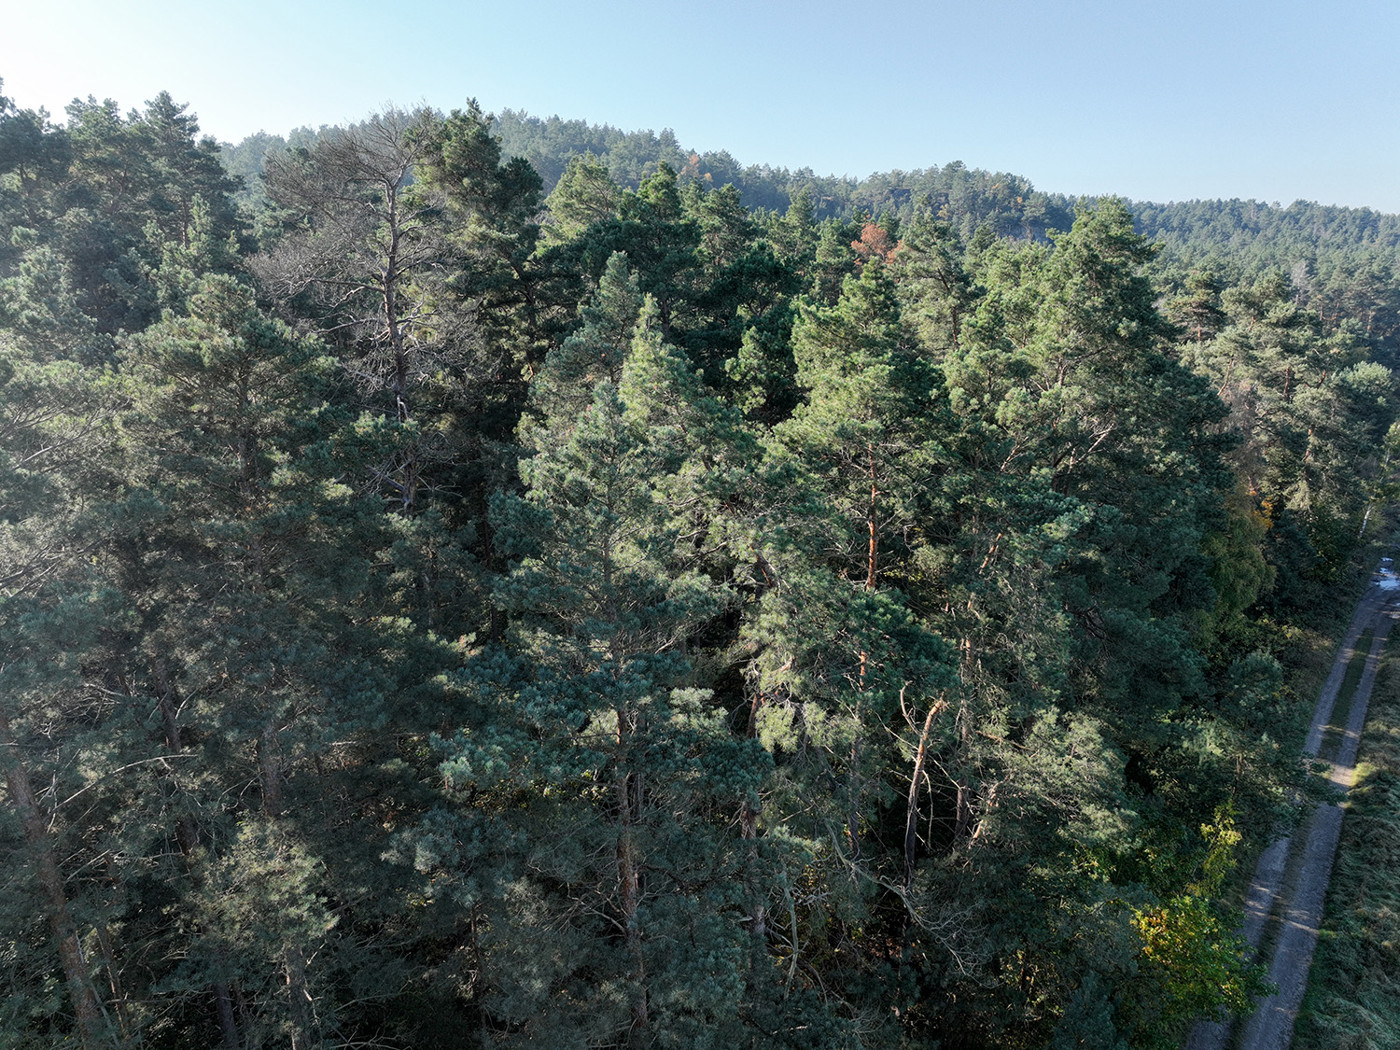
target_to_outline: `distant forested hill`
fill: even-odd
[[[749,210],[785,213],[797,194],[806,191],[816,220],[887,214],[908,221],[919,203],[930,198],[965,238],[984,225],[999,236],[1044,239],[1047,230],[1068,229],[1073,219],[1074,198],[1038,192],[1025,177],[968,168],[961,161],[919,170],[876,173],[863,178],[817,174],[810,168],[790,169],[765,165],[743,165],[726,151],[695,152],[680,144],[671,130],[623,131],[609,125],[534,116],[509,108],[492,118],[492,129],[499,138],[503,156],[526,158],[540,176],[546,194],[555,188],[572,158],[590,155],[601,163],[614,183],[634,190],[663,163],[677,172],[682,183],[693,180],[713,189],[733,184]],[[262,158],[270,150],[307,144],[331,129],[299,128],[286,139],[261,132],[222,150],[229,173],[245,181],[245,195],[254,194]]]
[[[808,193],[815,219],[890,216],[907,223],[926,199],[965,240],[984,225],[1001,238],[1044,239],[1048,230],[1068,230],[1077,205],[1093,205],[1095,199],[1039,190],[1024,176],[967,167],[961,160],[909,171],[876,172],[863,178],[818,174],[810,168],[791,169],[763,164],[743,164],[725,150],[697,152],[680,143],[671,129],[625,131],[607,124],[532,115],[507,108],[491,119],[504,156],[526,158],[542,179],[544,193],[552,192],[572,158],[592,154],[616,184],[634,189],[664,162],[678,173],[682,183],[692,179],[714,188],[733,184],[748,209],[784,213],[798,192]],[[1229,266],[1241,276],[1254,276],[1271,267],[1283,268],[1296,278],[1321,266],[1331,270],[1336,254],[1365,259],[1367,267],[1400,253],[1400,217],[1362,208],[1350,208],[1297,201],[1285,207],[1253,200],[1158,202],[1128,201],[1138,231],[1163,246],[1166,259],[1185,265]],[[329,129],[299,128],[285,138],[261,132],[222,150],[228,172],[252,188],[267,150],[309,144]]]

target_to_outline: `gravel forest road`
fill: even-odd
[[[1288,1050],[1317,938],[1343,815],[1342,803],[1353,781],[1360,738],[1385,639],[1400,614],[1400,590],[1374,584],[1361,599],[1315,707],[1304,751],[1310,759],[1319,755],[1348,666],[1355,657],[1366,661],[1348,713],[1347,725],[1341,730],[1331,762],[1330,781],[1338,793],[1337,802],[1322,802],[1298,825],[1303,847],[1294,851],[1292,836],[1278,840],[1261,854],[1245,905],[1244,936],[1257,952],[1262,944],[1273,943],[1268,976],[1279,992],[1257,1003],[1255,1012],[1237,1025],[1203,1022],[1195,1026],[1185,1050]],[[1372,631],[1372,642],[1365,654],[1356,652],[1357,642],[1368,629]]]

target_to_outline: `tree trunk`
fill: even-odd
[[[408,423],[412,415],[408,399],[408,349],[405,342],[398,296],[399,284],[403,278],[399,263],[399,244],[402,232],[398,215],[397,187],[385,185],[390,241],[382,280],[381,291],[385,322],[385,330],[393,361],[392,391],[395,403],[395,418],[400,425]],[[415,509],[419,468],[415,449],[410,448],[401,474],[400,491],[401,510],[409,514]]]
[[[904,852],[905,870],[904,885],[907,892],[912,884],[916,859],[919,785],[924,775],[928,739],[933,722],[947,707],[946,698],[942,697],[930,707],[923,724],[915,756],[906,808],[906,819],[904,841]]]
[[[636,714],[619,709],[617,736],[619,768],[614,787],[619,826],[616,848],[620,911],[628,953],[632,960],[634,988],[630,1009],[631,1021],[627,1045],[640,1049],[649,1042],[649,1014],[646,967],[638,916],[640,904],[641,884],[634,829],[640,815],[642,785],[640,775],[626,772],[625,748],[636,731]]]
[[[158,702],[170,754],[180,754],[183,750],[182,736],[178,722],[178,698],[164,661],[156,657],[150,662],[158,694]],[[240,1050],[241,1044],[229,986],[226,982],[216,980],[211,985],[222,1050]],[[192,881],[198,882],[193,865],[189,863],[198,845],[198,834],[188,819],[182,815],[175,819],[176,840],[185,859]]]
[[[955,782],[956,792],[954,842],[955,849],[960,847],[970,836],[972,816],[972,790],[969,778],[965,771],[968,760],[971,740],[971,713],[968,709],[967,695],[974,677],[974,660],[971,638],[964,638],[961,644],[959,704],[956,725],[958,737],[959,769]],[[971,599],[968,612],[972,611]]]
[[[89,977],[88,969],[71,915],[63,880],[55,855],[54,842],[48,823],[36,802],[31,782],[12,737],[11,725],[7,717],[0,713],[0,732],[3,736],[4,771],[7,790],[21,822],[26,844],[29,848],[41,896],[42,906],[63,970],[83,1050],[96,1050],[105,1042],[108,1029],[101,1006]]]
[[[750,929],[750,980],[755,987],[759,979],[759,972],[767,957],[767,931],[766,910],[761,889],[752,885],[751,879],[749,889],[753,902],[748,914]],[[742,838],[750,844],[749,853],[750,863],[757,869],[759,861],[757,820],[761,810],[746,798],[741,805],[740,822]],[[747,738],[751,740],[757,736],[757,723],[764,699],[762,689],[755,688],[751,702],[746,731]]]
[[[268,721],[263,727],[258,748],[258,758],[263,799],[263,811],[268,817],[275,818],[282,813],[281,767],[277,757],[277,731],[273,721]]]
[[[867,513],[868,539],[866,590],[875,590],[877,583],[877,557],[878,551],[877,528],[877,501],[878,495],[876,465],[873,444],[867,444],[869,466],[870,496]]]
[[[870,495],[867,511],[868,546],[867,553],[867,572],[864,588],[867,592],[876,590],[878,574],[878,541],[877,520],[878,494],[876,462],[873,443],[867,443]],[[852,862],[859,859],[861,846],[859,834],[860,798],[856,787],[859,775],[860,749],[860,738],[858,734],[851,745],[850,766],[851,785],[849,794],[848,843]],[[859,690],[864,691],[868,660],[868,652],[863,649],[860,653]]]
[[[312,1001],[308,990],[305,958],[299,946],[293,946],[286,949],[284,955],[284,974],[288,991],[291,1028],[289,1050],[311,1050],[320,1044],[315,1032],[316,1027]]]

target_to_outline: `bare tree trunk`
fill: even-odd
[[[967,693],[973,678],[973,651],[971,638],[964,638],[960,644],[961,649],[959,703],[956,724],[958,736],[960,765],[966,763],[971,739],[970,716],[967,703]],[[966,841],[970,833],[972,814],[972,789],[964,766],[959,771],[955,781],[956,791],[954,840],[955,847]]]
[[[282,811],[281,767],[277,755],[277,731],[274,723],[270,720],[263,725],[258,748],[258,758],[263,799],[263,812],[269,817],[276,818]]]
[[[947,707],[946,697],[940,697],[938,701],[930,707],[923,724],[918,741],[907,800],[904,845],[905,872],[904,883],[907,892],[913,880],[916,859],[919,785],[924,775],[928,739],[933,722]]]
[[[394,397],[396,420],[401,424],[408,423],[412,415],[408,399],[408,349],[404,337],[404,326],[399,307],[399,286],[403,279],[399,259],[401,228],[397,186],[386,183],[385,187],[390,240],[383,274],[381,291],[385,322],[385,330],[393,361],[392,393]],[[400,492],[401,508],[406,514],[412,512],[416,503],[419,466],[416,451],[410,449],[402,471]]]
[[[751,887],[754,897],[748,916],[749,920],[751,949],[750,956],[751,980],[755,980],[766,957],[767,937],[767,916],[766,907],[760,894]],[[750,862],[758,865],[757,828],[758,809],[747,800],[743,804],[740,816],[742,838],[750,844]]]
[[[318,1045],[313,1007],[306,979],[306,961],[299,945],[286,948],[284,955],[284,974],[288,991],[291,1026],[290,1039],[290,1050],[309,1050]]]
[[[956,781],[955,826],[955,842],[960,844],[969,838],[971,826],[971,788],[966,776],[960,776]],[[960,735],[964,744],[967,740],[966,730],[960,728]]]
[[[849,855],[852,862],[859,860],[861,853],[861,842],[859,828],[861,810],[859,784],[859,768],[861,757],[861,738],[858,732],[852,742],[849,754],[850,769],[848,779],[848,821],[847,834]]]
[[[630,1008],[631,1022],[628,1040],[629,1046],[640,1048],[648,1043],[649,1011],[645,960],[638,916],[640,904],[641,886],[634,831],[640,812],[641,795],[643,786],[639,774],[629,774],[619,768],[614,787],[618,811],[619,829],[616,848],[619,889],[619,904],[628,952],[631,957],[635,987]],[[619,762],[625,767],[624,749],[630,736],[636,732],[636,714],[618,709],[617,741]]]
[[[766,957],[767,935],[766,907],[759,892],[751,889],[754,894],[754,900],[749,913],[751,944],[750,967],[752,980],[756,980],[759,969]],[[758,837],[757,822],[760,811],[749,799],[745,799],[741,807],[740,820],[742,838],[750,844],[750,860],[756,867],[758,860]],[[757,720],[763,705],[763,694],[761,689],[755,688],[751,702],[746,732],[746,736],[751,740],[757,736]]]
[[[119,975],[109,930],[104,922],[95,927],[95,934],[112,997],[111,1001],[116,1018],[117,1028],[123,1041],[129,1033],[129,1012]]]
[[[223,1050],[240,1050],[241,1043],[234,1011],[232,996],[227,982],[214,982],[213,989],[217,1018]]]
[[[866,590],[875,590],[877,583],[877,556],[878,552],[877,529],[877,503],[878,495],[876,465],[873,444],[867,444],[869,466],[870,496],[867,513],[868,539]]]
[[[48,823],[37,804],[28,772],[13,741],[11,725],[7,717],[0,713],[0,730],[4,743],[0,748],[8,793],[20,819],[26,843],[32,855],[36,879],[41,893],[42,906],[64,974],[83,1050],[95,1050],[105,1042],[108,1030],[101,1006],[89,977],[88,969],[72,918]]]
[[[878,495],[876,462],[873,443],[867,443],[868,477],[870,484],[870,495],[867,511],[868,544],[867,553],[867,572],[864,588],[867,592],[876,590],[878,575],[878,540],[877,521]],[[861,846],[859,834],[860,800],[857,788],[859,772],[861,738],[858,733],[851,746],[850,757],[850,779],[848,825],[848,845],[852,862],[859,859]],[[863,693],[868,665],[868,651],[862,650],[860,654],[859,688]]]

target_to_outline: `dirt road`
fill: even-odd
[[[1400,613],[1400,591],[1373,586],[1361,600],[1316,704],[1304,751],[1310,759],[1319,755],[1348,666],[1354,658],[1366,661],[1334,754],[1323,755],[1331,764],[1330,779],[1337,792],[1337,802],[1323,802],[1300,823],[1298,835],[1278,840],[1261,855],[1245,906],[1244,935],[1255,951],[1272,939],[1269,980],[1278,987],[1278,993],[1258,1003],[1255,1012],[1236,1026],[1201,1022],[1193,1031],[1186,1050],[1287,1050],[1291,1042],[1294,1023],[1306,987],[1342,821],[1342,803],[1353,782],[1356,758],[1367,708],[1385,640]],[[1373,639],[1366,653],[1356,652],[1357,642],[1369,628]],[[1294,838],[1300,838],[1301,849],[1293,849]]]

